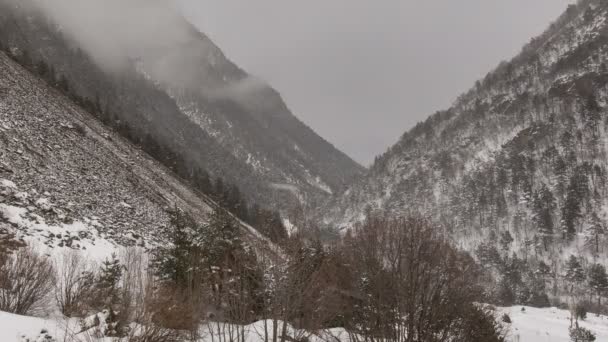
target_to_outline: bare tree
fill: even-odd
[[[81,317],[85,315],[88,308],[88,304],[93,293],[95,285],[96,276],[92,268],[83,254],[76,251],[67,251],[55,261],[56,281],[54,285],[54,292],[57,303],[61,312],[68,317]]]
[[[0,311],[5,311],[23,315],[35,313],[44,307],[48,300],[48,294],[53,290],[54,272],[52,265],[46,258],[39,255],[29,249],[22,249],[7,258],[3,265],[0,265]]]
[[[357,304],[360,319],[350,328],[371,339],[381,339],[400,342],[429,341],[450,341],[462,331],[462,327],[471,325],[469,320],[489,319],[488,325],[493,327],[494,318],[476,309],[474,303],[482,298],[482,289],[478,284],[479,270],[470,256],[451,247],[448,242],[437,233],[437,229],[425,219],[418,217],[412,217],[401,219],[390,219],[383,217],[371,217],[366,223],[358,228],[347,249],[357,274],[361,275],[359,300]],[[488,333],[496,339],[462,339],[466,341],[501,341],[500,332]]]

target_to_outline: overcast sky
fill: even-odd
[[[446,109],[454,100],[501,61],[513,57],[530,38],[540,33],[565,10],[570,0],[311,0],[300,1],[278,0],[179,0],[189,19],[216,42],[229,58],[249,72],[264,79],[280,92],[295,115],[336,146],[364,165],[369,165],[374,156],[383,152],[398,139],[402,133],[437,110]]]

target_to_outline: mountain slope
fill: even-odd
[[[102,124],[96,119],[0,52],[0,237],[14,237],[30,243],[40,243],[53,248],[60,247],[87,249],[94,254],[109,255],[118,246],[151,246],[159,241],[161,228],[170,224],[167,210],[177,207],[184,210],[200,221],[206,220],[206,215],[217,206],[213,201],[187,187],[167,169]],[[250,244],[264,248],[271,246],[248,226],[243,225],[244,236]]]
[[[509,234],[515,239],[511,244],[506,237],[505,253],[516,252],[522,257],[557,255],[563,258],[572,253],[605,254],[605,228],[608,222],[607,170],[608,134],[608,71],[606,64],[608,53],[608,4],[604,1],[581,1],[572,6],[542,35],[533,39],[516,58],[501,65],[457,100],[451,108],[437,113],[402,136],[399,142],[378,158],[368,174],[339,197],[323,216],[324,223],[340,228],[347,228],[360,221],[371,211],[380,210],[396,215],[419,212],[432,218],[451,235],[456,243],[472,251],[488,244],[499,248],[499,237]],[[555,272],[562,272],[556,264]]]
[[[52,73],[52,78],[72,96],[80,101],[105,122],[145,148],[152,155],[204,190],[208,173],[213,178],[219,177],[239,187],[249,199],[267,206],[285,207],[302,199],[319,200],[339,192],[363,171],[362,167],[317,135],[290,112],[277,92],[262,82],[250,76],[227,59],[217,46],[176,13],[163,10],[161,19],[155,21],[159,32],[175,32],[174,36],[159,37],[160,43],[128,46],[110,46],[126,53],[112,61],[112,68],[104,64],[106,58],[100,50],[89,48],[96,43],[88,41],[51,13],[42,14],[39,10],[24,10],[25,4],[41,4],[34,1],[1,0],[0,5],[0,44],[17,58]],[[140,11],[141,21],[148,20],[146,11]],[[94,21],[87,30],[96,30]]]

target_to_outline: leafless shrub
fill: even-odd
[[[166,285],[162,285],[155,291],[153,295],[149,296],[146,301],[146,318],[156,325],[171,329],[187,331],[194,331],[198,328],[198,324],[200,320],[196,308],[188,304],[189,297],[184,293],[180,289]]]
[[[139,327],[138,329],[134,329],[132,333],[126,338],[125,342],[176,342],[183,341],[184,339],[181,333],[177,331],[161,327],[151,323],[147,325]]]
[[[450,336],[463,336],[459,341],[503,341],[503,336],[493,316],[488,312],[477,307],[474,303],[483,297],[478,279],[481,273],[470,256],[453,248],[438,232],[436,228],[426,219],[414,216],[401,219],[393,219],[382,217],[372,217],[356,231],[355,237],[345,242],[345,252],[356,273],[362,275],[364,280],[360,282],[357,307],[361,308],[355,317],[357,325],[349,327],[361,335],[372,338],[381,337],[385,340],[398,342],[444,340]],[[478,326],[485,330],[472,333],[471,328]]]
[[[6,260],[0,267],[0,310],[23,315],[37,313],[48,301],[48,293],[52,291],[54,279],[54,271],[52,265],[46,258],[39,255],[29,249],[23,249],[10,256]]]
[[[95,283],[95,274],[84,257],[79,252],[71,251],[62,255],[56,263],[55,268],[57,272],[54,292],[57,303],[61,312],[68,317],[81,317],[85,315],[88,308],[88,303],[93,294]]]

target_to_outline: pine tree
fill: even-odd
[[[577,168],[570,180],[567,190],[565,203],[562,208],[562,218],[563,236],[566,241],[572,241],[576,234],[576,222],[581,216],[581,205],[585,199],[588,193],[588,178],[581,168]]]
[[[538,276],[544,280],[546,280],[550,275],[551,277],[551,269],[545,262],[541,260],[538,265],[538,267],[536,273]]]
[[[234,219],[232,215],[222,208],[216,208],[208,217],[208,222],[202,228],[201,234],[197,234],[197,238],[196,243],[204,248],[206,257],[211,266],[219,266],[228,254],[234,250],[242,248],[242,242],[240,236],[240,228],[238,222]]]
[[[573,255],[571,255],[566,264],[566,271],[565,278],[568,282],[572,283],[571,292],[575,285],[582,283],[585,279],[585,273],[580,262],[579,262],[578,258]]]
[[[606,235],[606,228],[604,224],[597,214],[593,212],[590,219],[589,226],[587,227],[585,236],[586,238],[586,245],[593,250],[596,256],[599,254],[600,242],[602,236]]]
[[[608,289],[608,276],[606,272],[606,268],[600,264],[595,264],[590,267],[588,275],[588,282],[590,287],[597,295],[598,305],[601,305],[601,297],[605,294]]]
[[[119,301],[120,286],[120,282],[123,272],[123,267],[115,254],[112,254],[111,259],[106,259],[102,264],[98,280],[98,287],[106,294],[105,297],[110,305]]]
[[[122,309],[121,286],[120,282],[122,278],[124,268],[115,254],[112,254],[111,259],[106,259],[102,264],[100,272],[98,277],[97,284],[98,295],[104,310],[107,310],[107,315],[105,323],[103,327],[105,336],[120,336],[122,328],[119,315]]]
[[[543,183],[538,191],[536,191],[534,195],[533,206],[534,222],[538,225],[539,233],[542,239],[545,251],[547,251],[547,246],[551,241],[553,234],[554,227],[552,215],[556,205],[554,196],[550,189]]]
[[[195,230],[196,225],[193,219],[182,211],[177,208],[169,212],[170,218],[170,226],[165,228],[164,234],[169,243],[156,249],[153,253],[153,267],[157,276],[164,281],[170,281],[179,287],[187,287],[193,268],[193,255],[195,247],[192,235]]]
[[[570,338],[572,342],[592,342],[596,341],[596,336],[589,330],[585,328],[581,327],[580,327],[577,322],[576,325],[570,328],[569,332]]]

